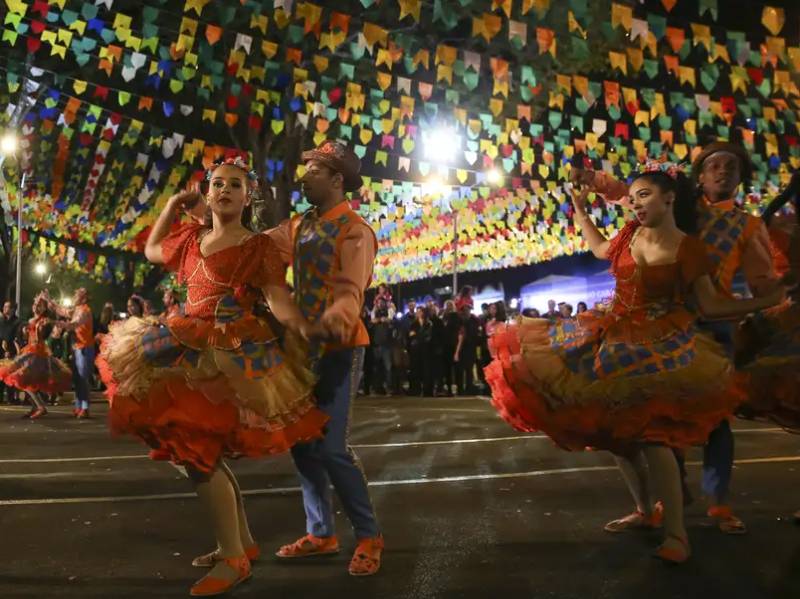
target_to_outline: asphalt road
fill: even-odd
[[[800,507],[800,439],[773,427],[736,421],[737,457],[733,503],[751,529],[748,535],[731,538],[705,525],[701,500],[689,508],[687,518],[693,551],[691,561],[679,567],[667,566],[650,557],[659,540],[658,534],[636,533],[615,536],[602,532],[603,523],[632,509],[624,486],[608,453],[566,453],[541,436],[516,433],[497,417],[485,398],[358,398],[351,439],[364,464],[387,544],[382,571],[375,577],[354,580],[345,571],[355,542],[343,516],[338,528],[344,551],[333,559],[286,565],[267,558],[256,564],[253,579],[235,591],[232,597],[465,598],[509,597],[582,599],[741,598],[800,599],[800,528],[792,523],[791,514]],[[103,403],[95,403],[93,420],[79,422],[68,417],[68,407],[58,407],[38,422],[22,421],[20,408],[0,406],[0,598],[69,597],[79,598],[186,597],[191,583],[203,573],[189,566],[193,555],[212,549],[213,541],[186,478],[170,464],[147,460],[144,448],[132,440],[111,438],[105,428]],[[291,460],[285,455],[269,460],[233,463],[246,494],[251,526],[265,554],[303,534],[304,517]],[[699,450],[689,454],[691,482],[699,495]]]

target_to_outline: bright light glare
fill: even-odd
[[[512,298],[509,303],[509,307],[513,310],[517,309],[517,308],[519,304],[519,300],[516,298]]]
[[[449,191],[449,187],[439,176],[433,176],[427,180],[426,183],[428,193],[435,195],[444,195]]]
[[[74,304],[72,298],[68,297],[62,297],[61,302],[62,306],[66,307],[70,307]]]
[[[10,155],[16,152],[18,144],[17,136],[12,133],[6,133],[0,140],[0,152],[5,155]]]
[[[503,181],[503,177],[501,172],[496,167],[487,172],[487,179],[490,184],[494,185],[498,185]]]
[[[38,275],[42,275],[46,274],[47,270],[46,264],[42,263],[37,263],[34,268],[35,273]]]
[[[437,163],[448,163],[453,161],[455,154],[461,147],[461,138],[452,130],[444,128],[439,128],[429,132],[423,132],[423,150],[426,158]]]

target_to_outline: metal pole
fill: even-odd
[[[453,297],[455,298],[458,292],[458,218],[458,211],[454,209],[453,228],[453,271],[452,275],[453,281],[452,285],[453,291]]]
[[[25,181],[25,173],[23,172],[21,176],[18,203],[17,233],[18,237],[17,242],[16,280],[16,298],[17,314],[21,314],[21,296],[22,274],[22,214],[24,197]]]

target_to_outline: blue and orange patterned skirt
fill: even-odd
[[[70,390],[72,386],[72,372],[63,362],[52,356],[52,355],[45,343],[27,345],[22,349],[17,357],[11,360],[4,360],[0,365],[0,380],[7,385],[24,391],[50,393],[62,393]]]
[[[740,326],[737,337],[737,362],[742,371],[748,375],[747,402],[741,406],[738,415],[745,418],[771,421],[794,433],[800,433],[800,305],[795,298],[756,315]]]
[[[484,370],[492,390],[493,404],[503,419],[519,431],[543,431],[558,445],[566,450],[603,449],[623,454],[644,443],[656,443],[678,448],[705,443],[710,432],[744,400],[741,376],[736,374],[723,348],[694,328],[692,315],[684,310],[668,311],[656,309],[629,315],[618,315],[611,312],[589,311],[569,320],[523,319],[497,330],[490,342],[495,360]]]
[[[283,452],[296,443],[320,437],[328,416],[317,409],[312,395],[313,375],[306,367],[302,344],[289,336],[281,345],[267,323],[238,307],[234,298],[228,296],[218,306],[216,319],[175,316],[168,319],[165,326],[149,320],[133,318],[114,324],[102,342],[97,364],[110,402],[109,419],[112,432],[135,435],[152,447],[151,458],[165,459],[206,472],[213,470],[222,457],[257,457]]]

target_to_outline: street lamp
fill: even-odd
[[[20,178],[20,184],[18,200],[17,229],[17,250],[16,273],[16,293],[15,297],[16,301],[17,309],[20,310],[21,299],[22,271],[22,222],[23,200],[26,176],[20,167],[21,173]],[[4,158],[15,155],[19,144],[17,135],[12,132],[7,132],[0,140],[0,152]],[[18,168],[20,165],[18,160]]]
[[[45,264],[41,262],[35,265],[34,270],[36,274],[40,276],[44,276],[47,272],[47,268]]]
[[[458,211],[453,209],[453,271],[452,275],[453,287],[453,297],[458,293]],[[499,169],[493,168],[485,174],[486,181],[493,186],[497,186],[503,183],[503,177]],[[469,187],[470,191],[481,185],[477,182]]]
[[[456,151],[460,149],[461,145],[461,137],[454,131],[447,128],[441,127],[435,129],[430,132],[423,132],[422,136],[423,144],[423,150],[425,157],[439,164],[447,163],[451,163],[455,157]]]
[[[503,176],[499,169],[493,168],[487,172],[487,181],[492,185],[499,185],[503,180]]]
[[[18,142],[16,135],[12,133],[6,133],[0,140],[0,152],[5,156],[9,156],[14,154],[17,150]]]

